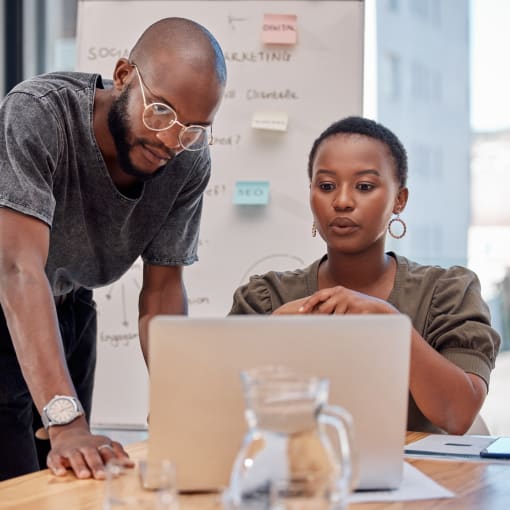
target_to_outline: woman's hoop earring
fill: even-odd
[[[397,214],[396,218],[391,219],[389,223],[387,228],[389,233],[392,237],[396,239],[400,239],[404,237],[406,233],[407,229],[406,223],[401,219],[399,214]],[[403,231],[399,234],[395,234],[392,229],[392,225],[395,223],[400,223],[402,230]]]
[[[315,222],[313,222],[312,225],[312,232],[311,230],[312,237],[314,237],[315,238],[317,234],[317,230]]]

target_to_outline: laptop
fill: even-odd
[[[359,457],[359,489],[392,489],[398,487],[402,479],[403,457],[407,420],[411,322],[405,315],[380,315],[234,316],[223,318],[193,318],[173,316],[160,316],[153,318],[149,326],[150,408],[148,458],[169,458],[176,466],[178,488],[182,491],[220,490],[228,485],[232,467],[247,429],[244,414],[245,407],[240,372],[246,369],[270,365],[280,365],[294,369],[304,374],[329,378],[329,403],[342,406],[352,414]]]

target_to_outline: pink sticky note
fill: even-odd
[[[262,42],[265,44],[272,44],[295,45],[297,41],[297,16],[290,14],[264,14],[262,33]]]

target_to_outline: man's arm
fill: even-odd
[[[45,271],[49,248],[49,227],[42,221],[3,207],[0,210],[0,301],[23,375],[38,411],[56,395],[77,396],[66,364],[53,297]],[[112,443],[113,450],[103,448],[100,453],[96,447],[112,442],[107,437],[91,435],[86,419],[82,416],[69,424],[49,427],[52,450],[48,457],[48,465],[55,474],[64,474],[67,468],[71,467],[79,478],[104,478],[103,462],[112,456],[127,457],[119,443]]]
[[[182,277],[182,266],[159,266],[144,264],[143,277],[143,284],[139,301],[139,331],[141,347],[145,361],[148,363],[148,324],[151,318],[159,314],[163,314],[186,315],[188,310],[186,293]]]

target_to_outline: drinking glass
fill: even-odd
[[[123,462],[117,459],[113,459],[106,464],[105,494],[103,501],[103,510],[178,510],[178,504],[175,471],[173,464],[167,460],[140,460],[134,469],[126,466]]]

